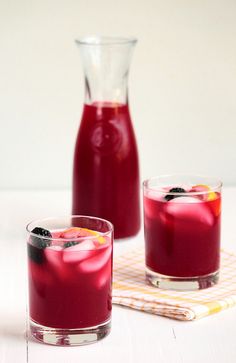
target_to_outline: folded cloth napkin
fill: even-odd
[[[177,291],[160,289],[147,284],[145,280],[145,273],[144,252],[144,248],[139,248],[116,258],[114,262],[113,295],[113,303],[125,306],[143,311],[176,319],[189,321],[204,317],[236,305],[236,255],[222,250],[221,253],[221,259],[220,282],[213,287],[201,290],[193,291]]]

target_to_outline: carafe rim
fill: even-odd
[[[75,38],[75,42],[79,45],[94,46],[108,46],[119,45],[136,44],[138,40],[134,37],[130,37],[110,36],[104,36],[96,35],[94,36],[87,36],[76,39]]]

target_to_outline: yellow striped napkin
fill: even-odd
[[[180,291],[164,290],[148,285],[145,280],[144,253],[144,249],[140,248],[115,258],[114,263],[113,292],[113,303],[126,306],[135,309],[180,320],[192,320],[204,317],[236,305],[236,255],[222,250],[221,253],[221,263],[220,282],[213,287],[206,289],[195,291]]]

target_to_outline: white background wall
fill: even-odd
[[[139,146],[142,178],[157,174],[177,172],[194,172],[220,176],[226,184],[236,184],[236,0],[230,0],[76,0],[0,0],[0,188],[59,188],[70,187],[71,183],[73,149],[82,109],[84,87],[79,52],[74,43],[75,38],[89,34],[137,36],[139,40],[132,62],[130,78],[130,106]]]

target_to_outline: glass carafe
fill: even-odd
[[[115,238],[123,238],[133,236],[140,230],[140,188],[138,154],[135,136],[130,115],[128,101],[128,90],[127,86],[130,62],[134,47],[137,39],[105,37],[89,37],[76,41],[80,49],[85,78],[85,102],[80,127],[77,137],[74,155],[73,184],[73,214],[79,214],[97,216],[111,221],[114,226]]]

